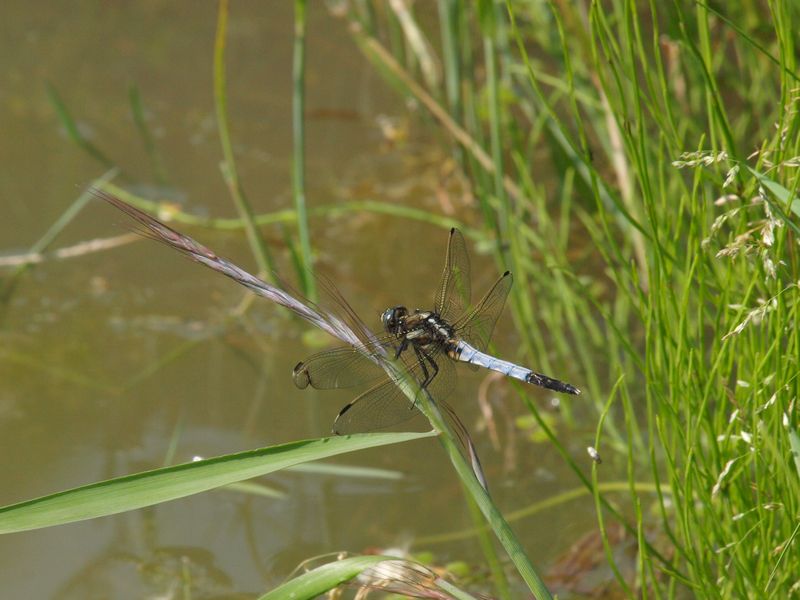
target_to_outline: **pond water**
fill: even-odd
[[[337,411],[353,394],[295,389],[291,377],[292,365],[314,350],[305,342],[309,328],[261,299],[253,303],[243,321],[224,321],[246,292],[231,282],[155,243],[142,241],[111,250],[38,265],[21,278],[3,312],[0,337],[0,504],[4,505],[96,481],[177,462],[327,435]],[[47,97],[47,83],[53,86],[85,134],[123,170],[116,182],[137,193],[169,197],[196,214],[235,215],[218,167],[221,155],[214,119],[211,65],[216,16],[215,3],[4,3],[0,59],[6,82],[0,97],[3,217],[0,221],[0,254],[24,254],[104,167],[69,142]],[[0,537],[0,589],[4,598],[142,598],[177,592],[179,583],[191,579],[195,598],[264,592],[288,576],[299,563],[318,554],[399,546],[433,551],[438,562],[461,560],[484,564],[474,536],[436,544],[425,537],[468,529],[471,523],[458,482],[435,438],[341,457],[331,463],[376,467],[401,473],[400,479],[358,478],[288,471],[260,481],[286,494],[281,500],[224,489],[123,515]],[[358,51],[343,20],[332,17],[321,3],[310,3],[307,58],[307,197],[311,207],[364,198],[396,202],[475,223],[479,213],[455,195],[446,198],[448,147],[420,117],[414,117]],[[227,65],[232,136],[244,186],[258,214],[290,207],[292,3],[236,2],[231,9]],[[430,305],[443,258],[447,230],[387,215],[352,212],[312,219],[311,228],[319,265],[372,326],[387,305]],[[553,450],[508,425],[526,412],[505,383],[494,382],[487,390],[499,407],[500,449],[491,444],[475,400],[487,374],[464,370],[453,402],[474,437],[497,502],[504,511],[519,510],[579,485]],[[594,522],[591,500],[586,496],[513,523],[536,565],[546,566]],[[55,247],[125,233],[130,224],[111,208],[91,202],[60,236]],[[175,226],[246,268],[256,270],[241,233]],[[133,83],[140,91],[166,177],[157,176],[130,114],[128,94]],[[470,246],[477,292],[498,276],[497,266]],[[265,228],[265,236],[280,265],[291,263],[279,228]],[[494,339],[501,354],[514,346],[509,315],[504,316]],[[589,430],[568,440],[568,448],[586,465]],[[386,137],[386,121],[407,132],[405,140]],[[532,388],[528,393],[544,408],[553,394]]]

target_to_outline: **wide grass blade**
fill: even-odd
[[[434,432],[418,433],[393,433],[365,434],[300,441],[254,450],[138,473],[88,485],[0,508],[0,534],[36,529],[110,515],[177,499],[300,464],[358,450],[403,442],[433,436]]]

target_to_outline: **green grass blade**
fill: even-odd
[[[90,191],[92,187],[101,186],[108,182],[119,172],[115,169],[111,169],[91,183],[51,226],[45,233],[29,250],[30,254],[45,251],[70,222],[82,211],[85,206],[93,197]]]
[[[287,469],[293,472],[298,472],[321,475],[335,476],[345,478],[364,478],[390,480],[398,480],[402,479],[406,476],[399,471],[353,465],[327,463],[319,462],[310,462],[297,465]]]
[[[226,485],[222,489],[244,494],[280,500],[286,499],[287,495],[285,492],[263,484],[250,481],[244,481]]]
[[[358,556],[346,558],[325,564],[304,573],[286,582],[264,595],[258,600],[284,600],[288,598],[295,600],[313,599],[362,574],[367,577],[361,587],[367,587],[367,582],[371,581],[376,588],[395,583],[399,590],[414,594],[415,597],[427,597],[436,598],[443,597],[439,590],[444,590],[453,598],[460,600],[476,600],[473,596],[437,576],[425,566],[396,557],[375,555],[377,556]],[[380,563],[387,563],[384,569]],[[427,592],[428,595],[419,595]]]
[[[457,227],[469,238],[479,241],[485,241],[485,236],[477,230],[465,226],[461,220],[451,217],[433,213],[429,210],[416,208],[393,203],[373,200],[362,200],[315,206],[309,212],[312,216],[339,218],[360,212],[370,212],[389,215],[431,224],[440,227],[446,231],[453,227]],[[246,222],[239,218],[207,218],[176,210],[171,205],[168,209],[171,222],[222,230],[234,230],[246,228]],[[153,215],[158,215],[164,208],[162,203],[144,198],[110,183],[97,186],[134,206]],[[293,208],[255,215],[254,220],[257,226],[294,223],[297,219],[297,213]]]
[[[790,446],[795,467],[797,473],[799,479],[800,477],[800,437],[795,429],[791,428],[789,431],[789,438]]]
[[[165,186],[169,183],[162,158],[155,143],[155,140],[148,126],[141,94],[137,85],[133,84],[129,88],[129,100],[132,117],[143,143],[145,151],[149,159],[157,181],[160,185]]]
[[[300,255],[302,259],[302,268],[297,269],[298,280],[302,282],[302,290],[305,296],[313,301],[317,300],[316,282],[313,276],[313,257],[311,247],[306,205],[305,184],[305,58],[306,16],[306,0],[295,0],[295,19],[293,61],[292,127],[293,135],[293,153],[292,176],[294,205],[297,216],[297,226],[300,243]]]
[[[522,578],[538,599],[545,600],[552,598],[544,582],[537,572],[526,553],[524,548],[484,486],[472,466],[462,453],[458,439],[436,403],[427,392],[420,394],[417,382],[406,372],[399,369],[394,363],[387,363],[387,369],[393,381],[429,420],[435,431],[441,433],[438,437],[456,473],[464,487],[481,512]]]
[[[29,249],[28,254],[34,254],[43,252],[52,244],[67,226],[83,209],[91,198],[93,197],[89,190],[95,186],[101,186],[109,182],[118,173],[117,169],[112,169],[94,181],[79,196]],[[33,263],[26,263],[16,268],[4,281],[3,285],[0,289],[0,303],[5,303],[12,294],[18,282],[20,276],[33,267]]]
[[[220,0],[215,38],[213,66],[214,95],[217,124],[223,155],[221,170],[238,212],[245,225],[248,240],[262,276],[270,278],[276,270],[266,244],[253,219],[253,211],[245,195],[236,167],[228,123],[225,58],[228,16],[228,0]]]
[[[88,485],[0,508],[0,534],[41,528],[115,514],[184,497],[286,468],[297,464],[322,459],[343,453],[434,436],[433,432],[418,433],[392,433],[366,434],[301,441],[207,459],[200,461],[138,473]]]
[[[300,600],[316,598],[322,594],[359,575],[365,570],[373,567],[387,560],[397,560],[396,558],[381,556],[359,556],[336,561],[323,565],[305,573],[281,585],[259,598],[259,600],[284,600],[288,598]]]
[[[795,215],[800,216],[800,199],[792,192],[777,182],[756,170],[748,166],[747,168],[753,176],[779,200],[784,204],[784,207],[792,211]]]
[[[494,173],[495,164],[490,156],[482,146],[465,129],[460,126],[440,103],[420,85],[414,79],[386,49],[377,39],[369,36],[360,28],[356,26],[351,31],[355,40],[368,59],[372,61],[391,81],[399,83],[400,87],[422,104],[435,120],[439,122],[458,143],[462,145],[481,167],[490,173]],[[503,177],[503,183],[506,193],[514,199],[519,201],[522,197],[522,193],[517,184],[510,177]]]
[[[461,87],[461,68],[458,44],[460,34],[459,23],[460,3],[456,0],[445,0],[438,3],[441,28],[441,40],[444,66],[446,95],[450,113],[456,122],[460,122],[462,114],[462,103],[460,91]]]
[[[110,169],[115,167],[114,162],[109,158],[96,146],[84,136],[53,85],[49,81],[46,85],[47,95],[69,139],[93,158],[103,164],[106,168]]]
[[[501,561],[487,527],[482,527],[483,523],[483,517],[477,506],[470,496],[465,495],[467,505],[477,540],[489,569],[494,587],[496,591],[498,600],[511,600],[512,597],[509,584]]]

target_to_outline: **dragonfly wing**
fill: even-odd
[[[338,338],[346,341],[350,341],[356,345],[360,344],[371,349],[368,354],[374,353],[383,354],[383,349],[380,345],[375,343],[378,338],[357,314],[344,297],[330,278],[320,273],[308,275],[315,279],[321,298],[320,302],[314,302],[307,298],[288,282],[282,279],[276,273],[274,276],[281,287],[297,298],[301,299],[302,303],[315,311],[325,322],[324,329]]]
[[[315,354],[296,365],[293,371],[293,379],[296,386],[303,389],[310,385],[317,389],[333,389],[353,387],[362,384],[373,383],[385,376],[385,372],[381,366],[369,357],[372,353],[372,348],[345,346]]]
[[[334,423],[333,432],[338,435],[345,435],[353,433],[375,431],[403,423],[419,414],[418,406],[421,389],[417,392],[417,397],[413,403],[393,381],[388,379],[369,389],[342,408]],[[452,360],[440,353],[437,353],[430,358],[436,362],[438,370],[433,378],[425,388],[435,401],[443,400],[452,393],[456,379],[456,372]],[[423,382],[426,376],[432,373],[432,366],[427,364],[424,370],[421,364],[415,359],[404,357],[408,373],[418,384]]]
[[[337,416],[333,426],[333,432],[338,435],[346,435],[354,433],[375,431],[387,428],[405,422],[420,413],[394,382],[388,379],[366,391],[343,407]]]
[[[318,272],[315,276],[321,296],[322,300],[328,309],[326,312],[333,315],[349,327],[356,335],[365,346],[372,346],[376,340],[376,336],[359,316],[347,301],[337,287],[330,278]],[[379,348],[376,348],[379,353],[383,351]]]
[[[464,239],[459,230],[452,228],[449,237],[445,264],[439,288],[434,303],[435,310],[444,320],[453,320],[454,317],[462,315],[470,304],[471,295],[470,272],[470,263]]]
[[[501,313],[513,282],[513,278],[510,272],[506,271],[497,281],[472,311],[454,323],[457,335],[482,352],[486,350],[496,323]]]

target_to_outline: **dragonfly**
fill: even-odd
[[[512,285],[513,277],[509,271],[504,272],[479,302],[471,306],[470,262],[463,236],[457,228],[451,228],[449,236],[444,267],[432,310],[412,310],[400,305],[386,309],[380,317],[384,332],[363,344],[349,345],[315,354],[297,364],[293,371],[293,380],[298,388],[336,389],[370,385],[368,389],[344,406],[335,419],[333,432],[338,435],[379,430],[401,424],[418,414],[418,394],[427,392],[434,401],[442,404],[454,387],[456,376],[455,364],[462,361],[474,368],[482,367],[521,381],[565,394],[579,395],[581,390],[572,385],[486,353],[487,347]],[[376,357],[389,356],[400,362],[417,385],[417,395],[413,403],[387,374]],[[346,308],[351,321],[356,319],[351,309]],[[335,294],[330,283],[327,288]]]
[[[419,413],[416,400],[410,402],[381,365],[384,358],[393,357],[401,362],[418,387],[418,394],[427,393],[444,408],[456,426],[475,463],[476,459],[467,431],[444,400],[453,390],[456,377],[454,366],[456,362],[465,362],[476,368],[481,366],[523,381],[568,394],[580,394],[576,387],[484,353],[511,286],[513,277],[506,271],[474,308],[470,308],[470,266],[463,235],[456,229],[451,229],[444,270],[432,311],[412,311],[397,305],[382,314],[384,334],[377,337],[358,316],[331,281],[323,276],[316,276],[319,287],[330,302],[330,309],[325,309],[296,293],[283,281],[279,287],[256,277],[190,237],[175,230],[105,190],[93,187],[90,191],[94,196],[127,214],[138,223],[137,233],[169,246],[189,258],[235,281],[254,293],[284,307],[348,345],[317,354],[296,365],[293,374],[295,384],[302,389],[311,386],[318,389],[348,388],[367,383],[372,386],[340,410],[334,423],[333,432],[339,434],[373,431],[402,423]]]

